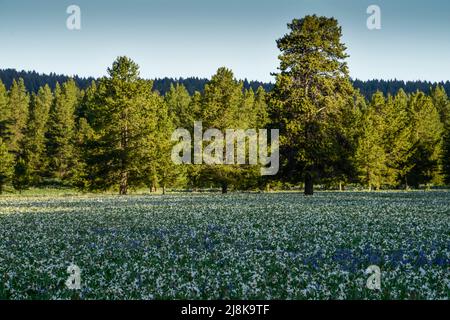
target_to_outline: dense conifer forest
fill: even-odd
[[[118,57],[107,71],[108,75],[99,79],[48,75],[9,69],[0,71],[0,192],[11,187],[17,190],[48,185],[68,186],[91,191],[116,190],[125,195],[130,189],[146,187],[153,191],[159,188],[221,188],[224,193],[230,190],[267,190],[303,186],[306,194],[313,194],[313,186],[319,184],[324,188],[341,188],[350,185],[371,189],[443,186],[450,183],[450,83],[408,82],[394,80],[352,81],[346,61],[347,56],[338,22],[332,18],[307,16],[288,23],[289,33],[278,40],[280,67],[273,84],[236,79],[232,70],[222,67],[209,79],[192,78],[147,80],[140,77],[139,66],[128,57]],[[203,126],[225,130],[229,128],[251,129],[276,128],[280,133],[280,172],[272,177],[260,176],[257,166],[197,165],[175,165],[171,159],[172,134],[175,129],[184,128],[193,134],[193,123],[198,120],[203,121]],[[299,35],[309,41],[298,42]]]

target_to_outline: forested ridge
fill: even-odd
[[[280,67],[273,84],[237,80],[230,69],[222,67],[208,80],[193,78],[178,80],[169,79],[147,80],[140,77],[139,66],[128,57],[118,57],[108,69],[108,75],[99,79],[87,79],[2,70],[0,86],[0,192],[11,186],[20,191],[32,186],[61,185],[92,191],[116,190],[126,195],[130,189],[145,187],[154,192],[157,188],[221,188],[224,193],[230,190],[260,190],[279,189],[302,185],[306,194],[313,194],[313,185],[320,184],[328,188],[342,188],[350,184],[372,189],[441,186],[450,184],[450,101],[448,97],[449,83],[435,84],[423,82],[379,81],[360,82],[350,80],[345,46],[341,41],[341,29],[335,19],[312,15],[288,23],[289,32],[278,40]],[[262,177],[255,165],[176,165],[171,161],[172,133],[177,128],[185,128],[193,133],[193,123],[202,120],[204,128],[216,128],[222,131],[228,128],[275,128],[280,130],[280,171],[276,176]]]
[[[442,86],[448,95],[450,95],[450,81],[440,82],[421,81],[385,80],[373,79],[375,80],[362,80],[357,79],[351,80],[354,87],[360,90],[361,94],[367,99],[371,98],[373,94],[379,91],[386,95],[396,95],[401,88],[407,94],[415,93],[418,90],[428,94],[438,86]],[[85,89],[89,87],[92,81],[97,80],[93,77],[85,77],[61,75],[53,73],[49,74],[38,73],[35,71],[18,71],[14,69],[0,69],[0,79],[9,91],[14,80],[23,79],[27,91],[37,93],[39,88],[47,84],[53,91],[57,83],[62,83],[67,81],[72,78],[80,89]],[[162,95],[166,95],[172,85],[180,84],[184,86],[190,95],[193,95],[196,91],[203,92],[205,84],[208,83],[209,79],[196,77],[176,78],[165,77],[153,79],[153,90],[157,91]],[[261,86],[267,92],[271,91],[274,85],[274,83],[243,79],[243,84],[245,89],[251,88],[255,91]]]

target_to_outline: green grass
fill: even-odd
[[[312,197],[304,197],[301,193],[228,194],[207,194],[137,195],[121,197],[112,195],[80,195],[67,190],[59,193],[32,190],[22,195],[7,195],[0,197],[0,299],[282,299],[448,299],[450,295],[449,263],[450,259],[450,192],[443,191],[415,192],[321,192]],[[374,264],[381,268],[381,292],[366,289],[366,267]],[[81,291],[66,289],[67,268],[72,262],[81,268]]]

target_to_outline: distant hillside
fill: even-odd
[[[54,73],[48,74],[43,74],[32,71],[18,71],[14,69],[0,69],[0,80],[4,83],[8,90],[11,86],[14,79],[22,78],[28,91],[35,92],[43,85],[48,84],[53,90],[57,82],[62,83],[66,81],[71,77]],[[171,84],[178,83],[183,84],[191,95],[196,91],[202,92],[205,85],[209,79],[194,77],[174,79],[165,77],[163,78],[154,79],[154,89],[164,95],[169,89]],[[256,91],[259,86],[263,86],[266,91],[270,90],[273,84],[253,81],[244,80],[244,87],[248,89],[251,87]],[[77,84],[82,89],[86,89],[95,78],[90,77],[86,78],[75,76],[73,78]]]
[[[382,91],[385,95],[389,94],[394,95],[401,89],[408,93],[414,92],[419,90],[429,94],[430,88],[434,88],[438,84],[443,86],[449,96],[450,94],[450,81],[436,83],[424,81],[415,81],[387,80],[374,80],[362,81],[357,79],[353,81],[354,86],[368,99],[377,91]],[[27,89],[32,92],[36,92],[40,86],[47,84],[53,89],[58,81],[60,83],[67,81],[69,77],[65,75],[59,75],[54,73],[46,74],[41,74],[34,71],[18,71],[14,69],[0,69],[0,79],[5,85],[9,89],[12,83],[13,79],[23,78]],[[180,83],[184,85],[191,95],[196,91],[202,92],[205,85],[209,79],[194,77],[173,79],[175,78],[162,78],[154,79],[154,89],[164,95],[169,89],[171,84]],[[274,84],[255,81],[249,81],[245,78],[243,86],[247,89],[251,87],[255,91],[260,85],[267,91],[271,90]],[[86,78],[75,76],[73,78],[79,87],[83,89],[87,88],[95,78],[90,77]]]
[[[40,87],[46,84],[48,84],[53,90],[57,82],[62,83],[68,80],[70,78],[65,75],[59,75],[54,73],[46,74],[41,74],[34,71],[18,71],[14,69],[0,69],[0,80],[4,83],[8,90],[11,86],[14,79],[22,78],[28,91],[37,92]],[[73,78],[79,87],[83,89],[87,88],[95,78],[83,78],[76,76]]]
[[[189,77],[191,78],[179,78],[177,79],[164,77],[166,78],[156,79],[155,78],[153,87],[163,95],[170,89],[170,85],[176,83],[183,84],[191,95],[196,91],[203,92],[204,86],[209,80],[205,78]],[[244,88],[248,89],[251,88],[255,91],[261,86],[267,91],[270,91],[274,84],[255,81],[249,81],[246,79],[243,80],[244,84]]]
[[[412,93],[418,90],[424,92],[428,94],[430,93],[430,88],[435,88],[438,84],[444,87],[448,95],[450,95],[450,81],[435,83],[437,82],[419,81],[407,81],[407,82],[400,80],[374,80],[362,81],[357,79],[353,81],[354,87],[360,90],[360,91],[366,98],[370,98],[375,92],[380,91],[384,93],[385,95],[389,94],[394,95],[402,88],[406,93]]]

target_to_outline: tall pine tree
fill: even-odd
[[[385,125],[382,112],[385,106],[386,102],[381,92],[377,92],[372,98],[370,105],[363,112],[363,118],[361,124],[361,134],[358,141],[358,146],[356,150],[355,158],[359,172],[360,181],[367,185],[369,191],[373,188],[380,189],[385,182],[388,170],[387,165],[387,156],[383,139],[383,133],[385,129]]]
[[[152,92],[152,82],[139,78],[139,66],[128,57],[118,57],[108,71],[109,76],[100,79],[94,97],[88,107],[88,114],[92,114],[90,124],[93,130],[92,140],[87,143],[89,147],[87,161],[89,188],[94,189],[108,189],[117,186],[121,195],[127,194],[129,188],[139,186],[145,183],[148,176],[146,172],[149,163],[152,159],[149,149],[153,144],[152,140],[157,139],[156,133],[156,115],[163,102],[159,94]]]
[[[53,102],[53,94],[49,86],[45,85],[39,89],[37,94],[33,94],[32,97],[30,107],[30,114],[26,132],[24,147],[24,156],[27,162],[31,177],[31,181],[34,185],[38,185],[45,173],[46,159],[46,144],[45,135],[47,131],[47,126],[49,117],[49,113]]]
[[[409,162],[411,169],[406,176],[408,183],[417,188],[421,184],[428,184],[433,183],[438,184],[442,183],[443,178],[441,172],[441,161],[444,127],[441,121],[438,110],[434,104],[432,98],[426,95],[422,92],[417,92],[411,96],[408,109],[412,125],[412,131],[411,140],[415,144]]]
[[[18,81],[14,80],[10,89],[8,103],[5,114],[6,124],[5,122],[4,140],[7,144],[10,152],[14,153],[17,157],[21,156],[22,146],[25,136],[29,110],[29,96],[26,90],[23,79],[19,79]]]
[[[279,56],[280,64],[280,73],[276,74],[276,83],[271,95],[271,111],[273,126],[280,128],[280,153],[283,157],[282,164],[283,175],[296,183],[302,177],[305,185],[305,195],[313,195],[313,183],[320,178],[324,171],[324,164],[330,157],[329,153],[337,149],[330,146],[339,143],[332,129],[331,119],[336,118],[340,108],[346,104],[349,96],[353,95],[353,88],[350,81],[347,65],[345,61],[347,57],[345,45],[341,42],[342,31],[335,19],[313,15],[298,19],[294,19],[288,26],[290,32],[277,41],[277,45],[281,52]]]
[[[48,160],[48,176],[64,183],[71,183],[72,172],[74,157],[75,111],[80,101],[80,91],[73,80],[69,80],[61,86],[57,83],[54,93],[54,102],[50,110],[48,125],[48,130],[46,134],[46,144]]]

